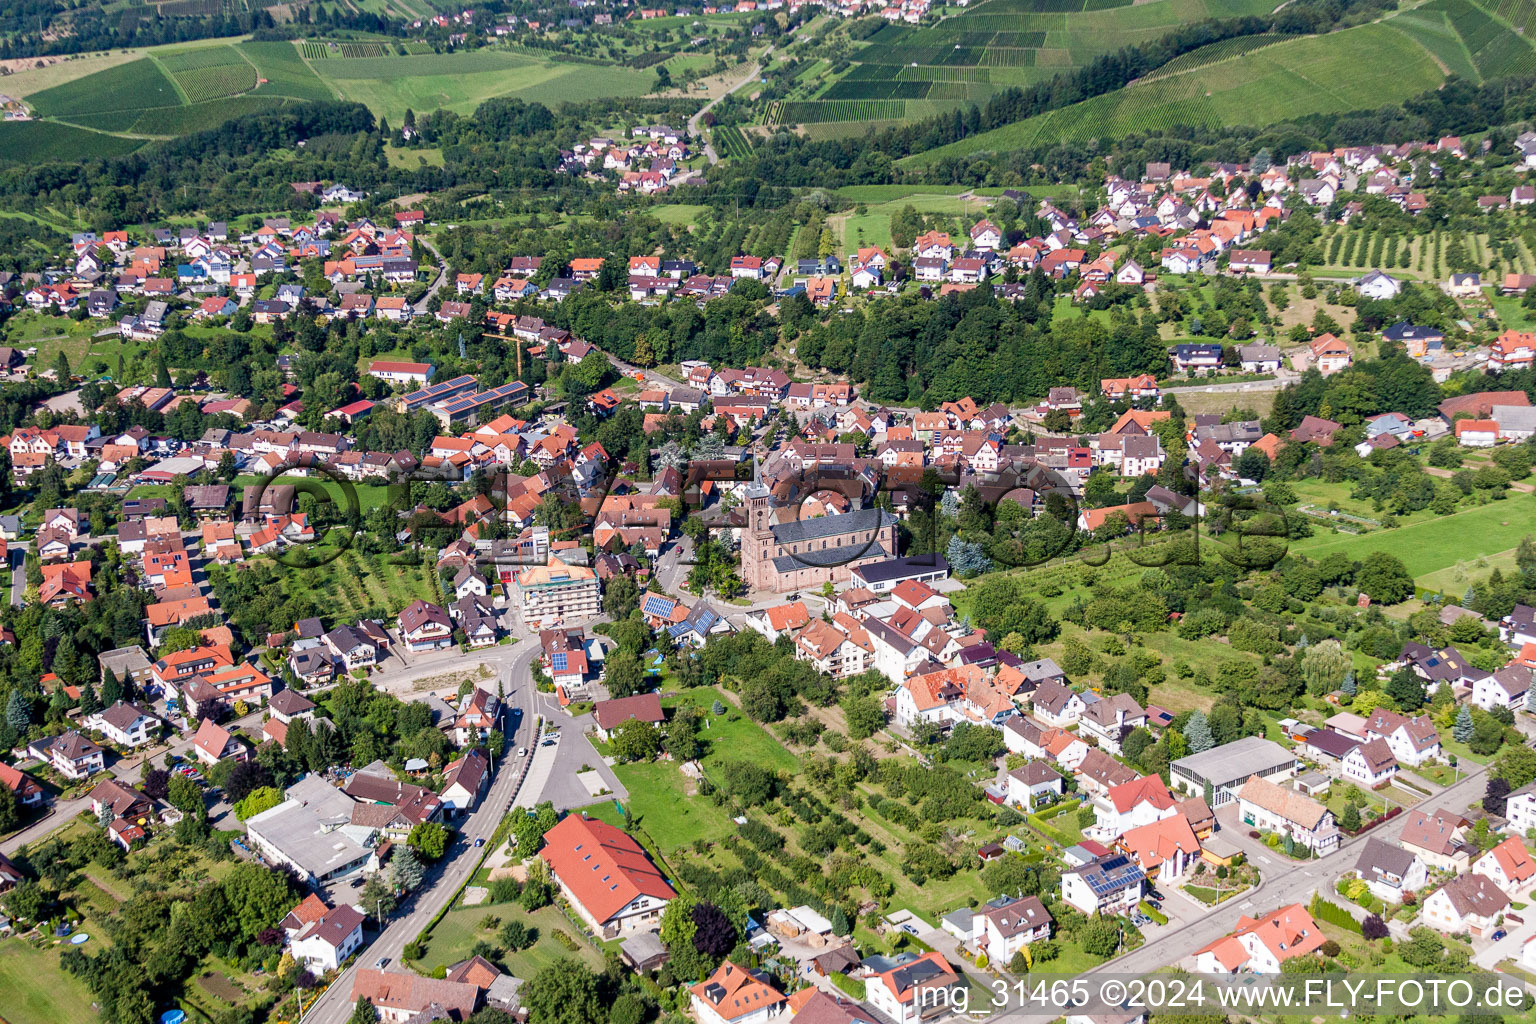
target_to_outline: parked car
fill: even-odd
[[[1504,929],[1498,929],[1490,937],[1491,941],[1496,942],[1506,937],[1507,933]]]

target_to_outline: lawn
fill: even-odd
[[[562,957],[577,957],[593,970],[601,970],[603,954],[579,938],[579,932],[555,906],[547,906],[530,914],[514,903],[457,908],[449,911],[433,930],[420,965],[423,970],[451,964],[469,957],[475,944],[483,940],[500,947],[499,931],[508,921],[519,920],[538,932],[538,939],[532,946],[514,953],[504,953],[502,962],[514,976],[526,979]],[[553,936],[557,929],[578,940],[579,949],[571,952]],[[481,929],[478,923],[488,915],[499,918],[499,923],[490,929]]]
[[[674,761],[615,766],[615,772],[630,794],[626,808],[630,821],[621,816],[611,799],[585,809],[587,813],[617,826],[642,830],[656,845],[663,857],[697,840],[717,841],[737,831],[728,811],[706,798],[688,796],[688,782]]]
[[[1293,542],[1290,550],[1320,560],[1337,550],[1356,560],[1379,550],[1400,557],[1409,572],[1417,578],[1454,566],[1466,560],[1510,550],[1527,534],[1536,533],[1536,510],[1528,499],[1516,497],[1503,501],[1497,501],[1446,516],[1432,516],[1391,530],[1375,530],[1362,535],[1352,535],[1318,532],[1312,537]]]
[[[97,1019],[92,996],[83,983],[60,969],[58,948],[51,945],[41,950],[18,938],[0,939],[0,992],[4,992],[3,1017],[7,1024],[58,1024],[62,1022],[83,1022]]]
[[[683,692],[662,702],[665,709],[690,702],[701,711],[704,721],[699,735],[706,751],[702,759],[705,769],[714,769],[727,760],[748,760],[782,772],[795,773],[799,767],[799,760],[766,730],[739,711],[728,696],[711,687],[700,687]],[[716,716],[711,709],[717,700],[728,709],[724,716]]]

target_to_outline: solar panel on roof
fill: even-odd
[[[566,671],[568,666],[567,656],[567,652],[556,652],[552,657],[552,666],[555,671]]]

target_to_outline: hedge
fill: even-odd
[[[1323,898],[1320,893],[1315,895],[1309,909],[1313,917],[1345,929],[1355,934],[1362,934],[1363,930],[1361,925],[1346,909]]]

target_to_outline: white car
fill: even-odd
[[[523,747],[519,748],[518,757],[527,757],[527,747]]]

